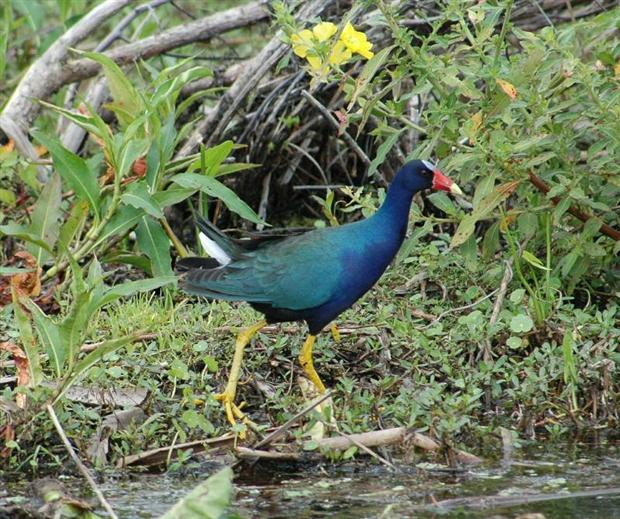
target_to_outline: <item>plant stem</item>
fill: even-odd
[[[501,53],[503,43],[504,43],[509,22],[513,6],[513,0],[508,0],[502,26],[499,37],[497,41],[495,54],[494,61],[495,66],[497,66]]]
[[[159,220],[159,221],[163,228],[176,250],[180,257],[184,258],[188,256],[189,254],[187,250],[176,235],[170,226],[165,217]]]

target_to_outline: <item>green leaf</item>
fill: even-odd
[[[61,180],[59,175],[55,172],[49,179],[42,191],[36,203],[31,216],[31,224],[28,231],[39,240],[47,244],[47,248],[34,244],[28,247],[30,251],[34,256],[39,266],[42,266],[48,258],[47,251],[52,251],[58,237],[59,229],[59,220],[61,216],[61,212],[60,208],[62,200],[61,185]]]
[[[31,272],[35,269],[22,268],[16,267],[0,267],[0,276],[11,276],[17,274],[22,274],[24,273]]]
[[[244,218],[256,224],[265,224],[248,205],[239,198],[236,193],[217,180],[211,177],[192,173],[183,173],[173,176],[171,181],[183,187],[188,188],[197,189],[204,193],[219,199],[232,211]]]
[[[532,168],[544,163],[556,156],[556,152],[545,152],[538,155],[526,162],[523,166],[526,169]]]
[[[40,384],[43,379],[43,373],[41,365],[40,353],[35,340],[30,319],[28,315],[22,307],[28,299],[23,297],[16,301],[16,297],[13,292],[13,300],[14,316],[21,343],[28,360],[28,368],[31,386],[35,387]]]
[[[71,187],[79,198],[87,201],[97,221],[99,217],[99,188],[97,181],[96,172],[91,170],[83,159],[65,148],[56,141],[43,133],[35,130],[31,132],[35,139],[47,148],[53,158],[54,166],[56,170]]]
[[[140,250],[149,257],[151,264],[151,271],[154,276],[172,276],[173,272],[171,267],[170,244],[168,237],[158,222],[147,216],[142,216],[136,229],[137,243]]]
[[[230,467],[226,467],[210,477],[204,482],[195,487],[190,493],[179,501],[160,518],[163,519],[175,519],[181,517],[185,519],[217,519],[221,518],[230,504],[232,496],[233,486],[232,484],[233,472]]]
[[[436,207],[447,214],[451,216],[456,216],[458,212],[452,201],[446,193],[438,191],[433,193],[427,197],[433,204]]]
[[[39,100],[38,103],[45,107],[50,109],[60,114],[86,131],[98,137],[104,141],[107,148],[111,143],[111,135],[110,130],[101,117],[93,110],[89,106],[89,115],[85,115],[60,107],[54,105],[45,101]]]
[[[178,203],[186,199],[195,193],[197,189],[192,189],[180,188],[172,186],[166,190],[157,192],[152,195],[153,200],[155,201],[162,210],[167,207]]]
[[[128,231],[138,223],[144,214],[144,211],[131,206],[120,206],[108,223],[104,227],[97,241],[94,246],[95,249],[102,243],[106,242],[113,237],[120,235]]]
[[[539,259],[532,253],[524,249],[522,253],[522,258],[528,263],[534,267],[543,270],[551,270],[545,266],[543,262]]]
[[[141,157],[145,156],[148,150],[149,142],[145,139],[132,139],[124,145],[120,154],[117,174],[120,174],[121,177],[125,177],[130,170],[135,161]]]
[[[118,65],[110,58],[105,55],[93,52],[87,52],[79,51],[79,53],[101,64],[103,67],[114,103],[109,106],[116,114],[122,127],[125,128],[145,111],[144,101],[129,79],[125,75]]]
[[[465,242],[473,233],[475,229],[476,220],[475,216],[470,214],[465,216],[460,222],[459,225],[452,238],[450,246],[454,248],[459,246]]]
[[[69,249],[70,245],[74,238],[79,228],[83,223],[87,216],[88,212],[88,203],[84,200],[78,200],[71,210],[69,216],[63,225],[61,226],[58,241],[58,246],[59,252],[58,257],[59,259],[63,257]]]
[[[514,304],[520,304],[523,299],[525,294],[525,290],[521,288],[519,289],[515,289],[511,294],[509,300]]]
[[[404,130],[399,130],[401,131],[396,131],[387,137],[384,142],[381,143],[377,149],[377,153],[374,159],[372,160],[367,173],[368,177],[372,176],[378,169],[379,167],[384,161],[386,157],[389,152],[397,142]]]
[[[62,336],[60,327],[48,316],[32,301],[28,299],[24,299],[23,301],[29,309],[38,335],[58,378],[62,377],[64,373],[65,351],[64,337]]]
[[[219,167],[215,176],[218,177],[250,169],[256,168],[260,166],[260,164],[250,163],[226,163],[228,164],[223,164]]]
[[[367,62],[361,72],[356,82],[355,89],[351,97],[351,100],[349,104],[349,110],[353,107],[359,96],[361,94],[365,91],[368,84],[376,74],[384,65],[395,46],[389,46],[384,48],[372,56]]]
[[[567,330],[564,335],[562,345],[564,369],[564,382],[568,384],[574,384],[578,382],[578,375],[575,362],[574,353],[575,344],[572,331]]]
[[[163,218],[164,214],[157,203],[149,193],[148,188],[144,181],[132,183],[122,195],[121,200],[124,204],[132,206],[139,209],[143,209],[148,214],[158,219]]]
[[[230,153],[234,147],[234,142],[230,140],[221,143],[213,147],[206,149],[205,150],[204,145],[201,149],[201,171],[202,173],[212,177],[216,176],[216,174],[220,166]]]
[[[38,246],[42,248],[51,254],[52,250],[47,242],[44,241],[23,226],[13,222],[0,226],[0,235],[10,236]]]
[[[528,315],[524,314],[519,314],[513,316],[510,322],[510,326],[511,330],[515,333],[526,333],[533,329],[534,323],[532,319]]]
[[[16,203],[16,197],[13,191],[7,190],[9,189],[0,188],[0,202],[11,207],[14,207]]]
[[[168,284],[176,284],[177,280],[177,276],[167,276],[163,277],[157,277],[127,282],[115,286],[105,291],[102,297],[97,303],[98,306],[102,306],[110,303],[122,297],[126,297],[141,292],[151,291]]]

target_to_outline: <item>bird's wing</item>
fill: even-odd
[[[328,301],[338,290],[338,284],[343,268],[338,242],[328,232],[314,231],[309,233],[268,244],[253,251],[246,252],[243,258],[215,269],[193,269],[186,273],[183,281],[184,289],[191,293],[222,299],[263,303],[268,303],[276,307],[295,310],[316,307]]]

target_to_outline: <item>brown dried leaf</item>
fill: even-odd
[[[41,291],[41,281],[40,277],[43,270],[37,265],[36,259],[28,251],[20,251],[15,254],[15,258],[21,259],[26,267],[26,268],[33,269],[32,271],[13,275],[11,278],[11,286],[12,290],[17,297],[36,297],[40,295]]]
[[[516,99],[517,95],[517,91],[515,87],[510,83],[509,82],[502,79],[496,79],[497,83],[507,96],[508,95],[513,101]]]
[[[17,374],[17,384],[24,387],[30,383],[30,374],[28,358],[23,350],[13,343],[9,341],[0,343],[0,350],[6,351],[11,354],[15,363]],[[20,394],[16,394],[16,404],[20,409],[24,409],[26,406],[26,395]]]

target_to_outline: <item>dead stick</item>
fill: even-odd
[[[301,459],[300,453],[292,452],[280,452],[261,450],[238,446],[235,450],[236,456],[241,459],[265,459],[283,461],[297,461]]]
[[[110,505],[85,466],[76,454],[63,429],[52,406],[47,404],[46,408],[59,435],[68,453],[76,465],[78,469],[86,479],[88,483],[96,495],[102,506],[113,519],[119,519]]]
[[[308,100],[311,104],[315,106],[333,127],[337,130],[339,129],[339,123],[326,107],[321,103],[307,91],[303,89],[302,96]],[[367,166],[370,165],[371,161],[359,145],[348,132],[344,131],[341,136],[349,146]]]
[[[418,432],[413,432],[404,427],[393,428],[349,435],[346,437],[326,438],[319,441],[319,447],[341,450],[345,450],[353,445],[358,445],[351,440],[369,447],[383,446],[400,443],[409,442],[415,446],[432,452],[440,449],[440,445],[436,441],[429,437]],[[460,450],[454,450],[457,460],[463,463],[473,464],[481,462],[480,458],[470,453]]]
[[[341,437],[346,439],[350,441],[358,448],[379,461],[383,464],[395,471],[399,470],[391,463],[391,462],[373,451],[368,447],[362,443],[357,440],[353,435],[349,435],[340,431],[337,428],[336,431]]]
[[[550,187],[539,177],[532,172],[529,172],[529,179],[532,184],[541,191],[546,194],[550,191]],[[600,232],[617,241],[620,241],[620,231],[617,230],[603,223],[600,228]],[[593,217],[593,216],[587,214],[576,207],[572,205],[568,209],[569,213],[584,223]],[[551,200],[556,205],[562,200],[558,197],[552,197]]]

